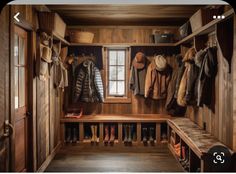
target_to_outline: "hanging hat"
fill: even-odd
[[[145,65],[146,58],[144,54],[145,53],[139,52],[137,52],[135,57],[132,63],[133,66],[137,69],[143,69]]]
[[[52,61],[51,56],[52,58],[52,52],[51,48],[48,47],[43,45],[44,44],[40,44],[40,57],[45,61],[48,63],[51,63]]]
[[[164,71],[167,66],[167,62],[165,58],[163,56],[159,55],[157,56],[155,56],[154,61],[156,65],[156,69],[159,71]]]
[[[48,33],[43,32],[41,33],[40,34],[40,39],[42,44],[46,46],[50,46],[52,43],[52,37],[47,34]]]

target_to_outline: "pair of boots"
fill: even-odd
[[[188,171],[189,169],[189,157],[188,152],[189,154],[188,148],[184,146],[182,146],[181,149],[182,149],[181,153],[182,155],[182,159],[179,160],[184,169]]]
[[[90,126],[92,135],[91,139],[91,143],[98,142],[99,141],[97,135],[97,130],[98,126],[96,125],[92,125]]]
[[[150,143],[153,144],[154,142],[154,128],[152,127],[149,128],[149,139],[148,136],[148,128],[144,127],[143,129],[142,127],[143,137],[143,142],[145,145],[146,143],[147,145],[148,139]]]
[[[124,143],[132,143],[132,130],[133,126],[131,125],[124,125]]]
[[[66,143],[70,143],[72,140],[72,143],[76,143],[77,141],[77,127],[71,125],[67,125],[66,128]]]
[[[104,143],[109,143],[107,142],[114,143],[115,137],[115,126],[111,126],[110,129],[110,135],[109,132],[109,126],[107,126],[109,125],[105,126],[105,134]]]

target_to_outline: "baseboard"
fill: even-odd
[[[44,172],[45,170],[48,166],[59,150],[61,148],[62,144],[60,141],[56,147],[55,147],[51,153],[40,167],[37,171],[38,172]]]

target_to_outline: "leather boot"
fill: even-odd
[[[92,134],[91,139],[91,143],[93,143],[95,139],[95,132],[94,125],[89,126],[91,127],[91,132]]]
[[[149,140],[152,145],[154,142],[154,128],[152,127],[150,128],[149,129]]]
[[[128,143],[132,143],[132,125],[128,125]]]
[[[73,131],[72,134],[73,132],[72,137],[72,143],[76,143],[77,141],[77,127],[73,127]]]
[[[104,143],[108,143],[109,139],[109,127],[107,126],[105,126],[105,134]]]
[[[124,143],[127,143],[128,141],[128,125],[124,125]]]
[[[111,126],[110,135],[110,143],[114,143],[115,139],[115,126]]]
[[[144,128],[142,129],[143,133],[143,143],[146,144],[147,144],[147,128]]]
[[[71,131],[72,133],[71,126],[70,125],[66,125],[66,143],[70,143],[71,139]]]
[[[97,135],[97,130],[98,126],[96,125],[94,125],[94,142],[97,142],[95,143],[99,142]]]

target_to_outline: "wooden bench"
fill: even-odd
[[[210,170],[208,169],[207,160],[208,152],[210,148],[217,145],[226,146],[220,142],[214,137],[202,129],[188,118],[171,118],[173,119],[168,119],[167,121],[169,128],[170,129],[174,130],[174,131],[180,138],[182,142],[184,142],[199,159],[200,161],[200,167],[202,172]],[[234,152],[230,149],[229,150],[233,156]],[[171,151],[173,152],[173,148]],[[192,158],[195,159],[196,161],[196,158]],[[169,146],[170,148],[170,143]]]

